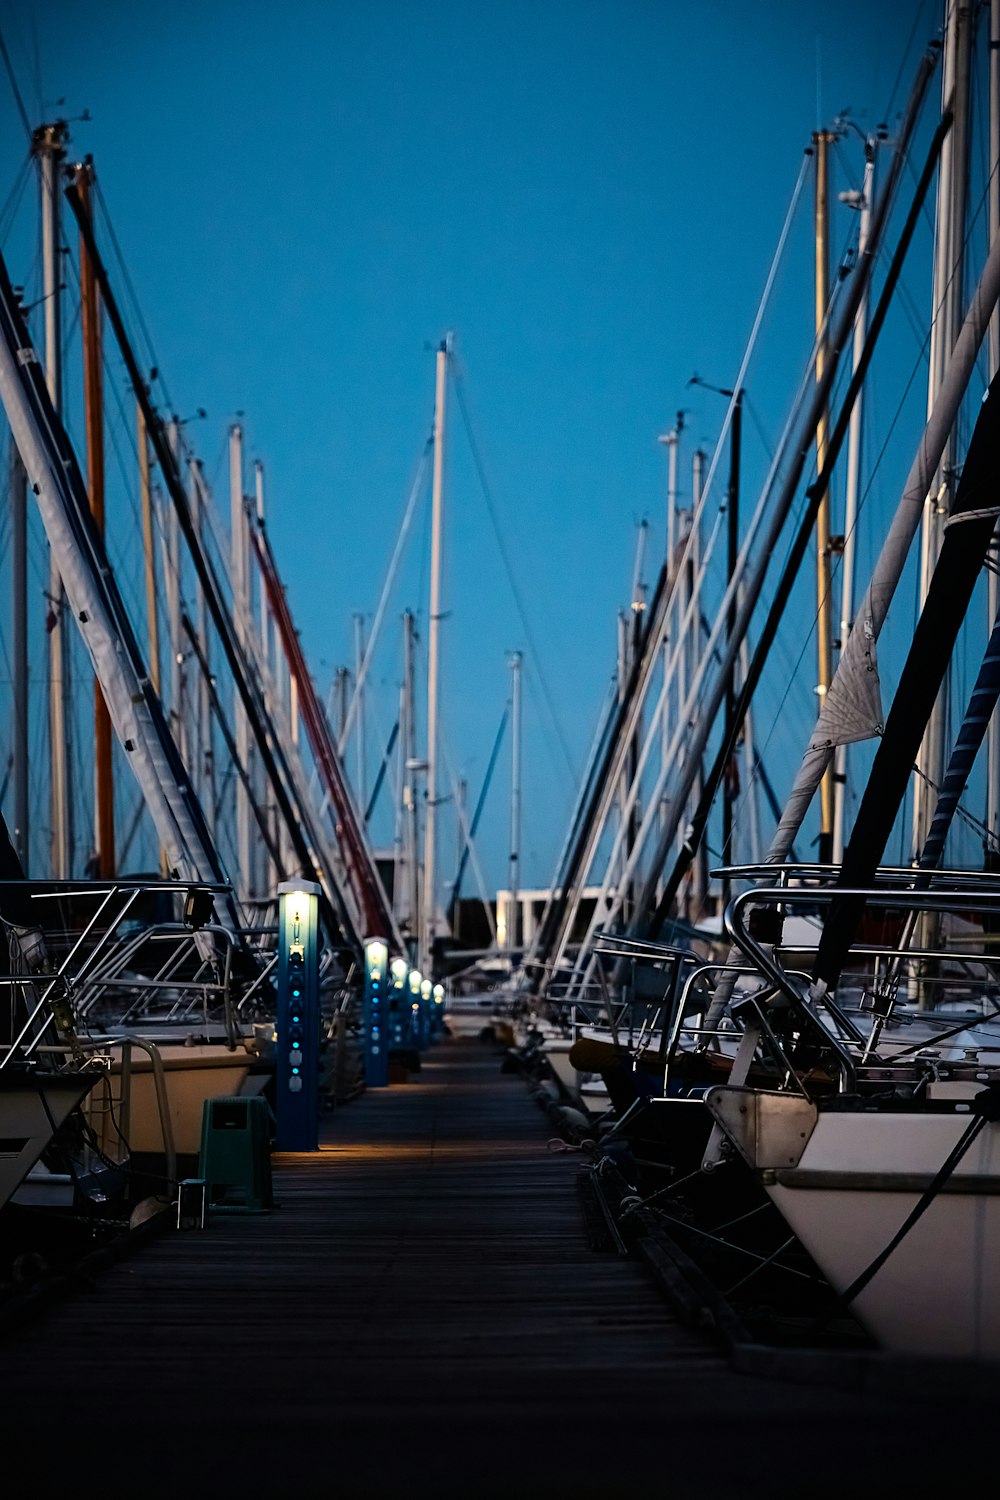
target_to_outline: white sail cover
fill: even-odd
[[[870,738],[881,733],[884,721],[879,686],[874,623],[870,611],[870,599],[866,595],[865,606],[850,634],[835,677],[825,697],[819,720],[809,742],[809,749],[846,744]]]

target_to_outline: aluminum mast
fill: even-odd
[[[436,934],[436,841],[439,667],[441,604],[441,557],[444,485],[444,450],[447,371],[453,339],[449,333],[437,351],[433,476],[431,560],[428,651],[426,813],[424,841],[423,902],[420,955],[422,972],[433,979],[434,942]]]
[[[69,784],[70,750],[70,648],[66,625],[65,593],[54,555],[50,553],[48,634],[49,654],[49,685],[51,876],[59,880],[72,875],[73,823]],[[62,121],[38,127],[33,136],[33,150],[39,162],[41,195],[46,384],[53,409],[57,414],[62,412],[62,290],[60,260],[60,218],[59,171],[65,156],[66,126]]]

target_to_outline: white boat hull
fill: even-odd
[[[813,1127],[805,1116],[792,1127],[788,1115],[789,1101],[750,1090],[719,1089],[708,1097],[742,1095],[758,1118],[747,1135],[731,1137],[759,1174],[769,1196],[837,1292],[843,1294],[891,1241],[951,1153],[973,1116],[967,1112],[927,1113],[879,1110],[816,1112]],[[946,1184],[852,1305],[852,1310],[884,1350],[910,1354],[1000,1361],[1000,1123],[984,1126]],[[808,1137],[803,1150],[796,1136]]]
[[[0,1073],[0,1207],[7,1203],[39,1160],[59,1128],[97,1083],[100,1075],[93,1071],[53,1074],[21,1072],[12,1068]]]

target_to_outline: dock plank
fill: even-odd
[[[273,1159],[279,1208],[265,1216],[213,1215],[207,1231],[165,1235],[3,1343],[1,1380],[7,1431],[37,1452],[47,1486],[72,1484],[77,1494],[115,1495],[135,1486],[141,1494],[286,1495],[305,1482],[362,1496],[613,1496],[650,1482],[674,1495],[764,1494],[842,1495],[848,1454],[855,1495],[932,1474],[976,1474],[968,1444],[950,1434],[938,1407],[874,1397],[739,1375],[694,1332],[680,1327],[640,1263],[587,1248],[577,1186],[580,1158],[548,1149],[546,1124],[517,1077],[501,1076],[496,1056],[476,1043],[449,1043],[432,1050],[415,1082],[367,1094],[326,1121],[320,1152]]]

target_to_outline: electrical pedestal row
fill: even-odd
[[[318,1143],[318,1086],[320,1031],[318,901],[320,886],[303,880],[279,884],[279,919],[277,981],[276,1090],[277,1148],[282,1151],[316,1151]],[[363,1014],[366,1086],[376,1088],[388,1085],[390,1052],[424,1049],[441,1025],[444,1006],[443,986],[433,986],[399,957],[389,964],[387,943],[381,938],[368,938],[364,945],[364,1005]]]

